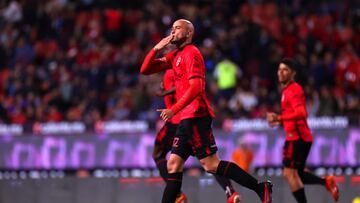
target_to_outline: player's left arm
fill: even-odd
[[[172,117],[183,109],[199,96],[205,89],[205,77],[204,79],[205,72],[205,68],[203,59],[201,53],[197,49],[193,49],[188,51],[186,57],[186,70],[189,83],[189,88],[185,92],[183,96],[169,109],[161,110],[160,108],[161,113],[160,117],[166,121]]]
[[[191,78],[189,81],[189,87],[182,97],[171,107],[171,109],[175,115],[177,113],[180,111],[192,102],[195,98],[199,96],[205,85],[203,79],[199,77],[194,77],[196,78]]]
[[[197,97],[201,94],[201,92],[204,88],[204,82],[202,78],[198,77],[194,77],[189,80],[189,87],[181,98],[169,109],[157,109],[159,110],[156,110],[161,112],[160,117],[165,121],[172,118],[172,117],[188,105]]]

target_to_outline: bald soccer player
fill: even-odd
[[[171,108],[163,109],[158,109],[161,118],[165,121],[167,121],[179,113],[180,119],[180,123],[178,127],[174,138],[170,156],[167,165],[168,176],[162,199],[162,203],[174,203],[181,189],[184,163],[190,155],[197,157],[205,171],[217,175],[226,177],[256,192],[263,203],[272,203],[272,185],[270,181],[263,182],[259,183],[256,179],[232,162],[220,160],[216,154],[217,148],[212,131],[212,121],[215,115],[205,93],[205,70],[204,59],[198,48],[192,44],[192,40],[194,32],[194,26],[189,20],[181,19],[173,23],[171,34],[163,39],[150,50],[143,62],[140,72],[146,75],[163,71],[167,69],[173,69],[175,78],[176,98],[176,102]],[[156,58],[156,54],[170,43],[176,45],[176,49],[171,51],[161,58]]]

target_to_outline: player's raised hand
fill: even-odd
[[[170,35],[162,39],[159,43],[154,46],[155,51],[156,50],[160,50],[164,48],[164,47],[170,43],[173,37],[173,35]]]
[[[155,111],[161,112],[160,116],[162,120],[167,121],[173,117],[174,115],[174,114],[171,109],[158,109]]]

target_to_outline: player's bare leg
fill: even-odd
[[[167,163],[168,175],[166,183],[166,186],[163,194],[162,203],[171,203],[175,202],[177,197],[181,190],[182,181],[183,173],[184,160],[179,156],[175,154],[171,154]]]
[[[306,197],[305,195],[303,182],[302,182],[297,169],[289,168],[285,168],[283,173],[287,180],[289,184],[291,190],[294,196],[298,203],[307,203]]]

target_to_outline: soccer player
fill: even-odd
[[[176,130],[180,121],[179,113],[177,115],[167,121],[166,121],[165,125],[161,128],[156,137],[155,142],[153,153],[153,158],[159,171],[162,178],[166,181],[167,173],[167,164],[166,155],[171,149]],[[169,69],[165,71],[161,85],[161,92],[158,93],[158,96],[163,96],[166,108],[171,108],[176,101],[175,96],[175,86],[174,73],[172,69]],[[215,178],[220,185],[224,190],[227,197],[227,203],[240,203],[240,195],[234,189],[229,179],[219,175],[214,174]],[[187,198],[184,193],[180,192],[177,197],[175,203],[187,202]]]
[[[235,164],[231,162],[220,160],[216,154],[217,148],[211,127],[214,116],[213,110],[206,96],[205,89],[205,69],[204,60],[198,48],[192,44],[192,40],[194,32],[194,26],[189,20],[181,19],[173,23],[171,34],[163,39],[151,49],[145,58],[140,71],[143,74],[151,74],[168,69],[173,69],[175,78],[176,96],[176,102],[171,108],[165,109],[159,109],[161,118],[166,122],[175,115],[179,114],[181,120],[174,139],[170,156],[167,165],[168,174],[165,188],[162,199],[162,203],[174,203],[177,195],[181,189],[184,163],[190,155],[194,155],[199,159],[201,164],[205,170],[210,173],[226,177],[256,192],[263,203],[272,203],[272,184],[268,181],[259,183],[256,179]],[[156,53],[170,43],[176,45],[176,49],[168,53],[163,58],[156,58]]]
[[[335,201],[338,201],[339,195],[339,191],[333,176],[329,176],[322,178],[316,176],[311,173],[304,170],[307,158],[313,141],[313,137],[307,123],[307,113],[304,92],[301,86],[293,80],[294,79],[298,65],[296,61],[292,59],[285,58],[280,63],[278,67],[277,75],[282,88],[281,107],[282,111],[280,115],[278,115],[272,112],[266,114],[267,120],[270,126],[274,126],[282,124],[286,135],[285,139],[285,143],[283,151],[283,162],[284,168],[283,173],[289,184],[294,196],[298,203],[305,203],[307,202],[304,190],[304,184],[319,184],[325,186],[332,196]]]

